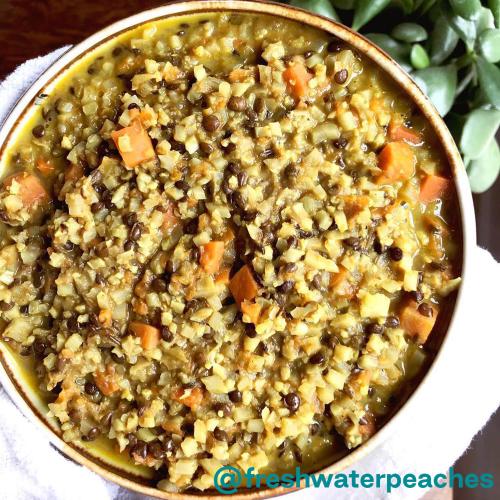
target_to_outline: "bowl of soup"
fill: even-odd
[[[21,410],[46,431],[50,440],[73,460],[128,488],[159,498],[176,498],[213,493],[215,472],[225,465],[267,473],[338,471],[356,462],[390,433],[413,392],[431,379],[432,367],[455,331],[468,257],[474,241],[473,209],[465,172],[453,140],[433,106],[401,68],[377,47],[342,25],[305,11],[271,3],[194,1],[170,4],[120,21],[69,50],[49,68],[20,100],[1,129],[0,246],[0,379]],[[275,495],[288,490],[241,490],[244,497]]]

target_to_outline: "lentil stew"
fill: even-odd
[[[290,471],[298,464],[311,471],[365,442],[381,426],[424,370],[444,312],[451,304],[460,280],[460,230],[456,222],[456,197],[448,166],[425,120],[379,70],[344,43],[320,31],[274,17],[220,13],[149,24],[117,38],[110,48],[71,74],[50,96],[40,96],[36,117],[10,149],[0,191],[0,332],[3,340],[30,359],[51,413],[60,423],[65,441],[83,444],[106,438],[131,462],[157,470],[158,487],[168,491],[212,488],[214,472],[224,463],[264,471]]]

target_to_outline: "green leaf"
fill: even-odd
[[[482,54],[486,60],[492,63],[500,62],[500,29],[487,29],[480,34],[479,41],[480,49]]]
[[[480,0],[450,0],[450,3],[454,12],[459,16],[466,19],[470,19],[478,12],[481,7],[481,4]]]
[[[419,42],[423,41],[427,39],[427,32],[424,27],[418,24],[409,22],[405,22],[395,26],[391,33],[392,37],[400,41],[411,43]]]
[[[431,63],[434,65],[439,65],[451,55],[457,46],[459,39],[458,35],[448,22],[444,16],[440,16],[437,20],[434,28],[431,34],[429,43],[430,47]]]
[[[467,170],[472,191],[476,193],[481,193],[489,189],[495,181],[500,171],[500,149],[494,137],[489,143],[481,156],[469,163]]]
[[[422,15],[426,13],[428,11],[436,4],[437,0],[418,0],[416,3],[415,10],[419,10],[420,14]]]
[[[487,29],[491,29],[495,28],[495,22],[494,17],[490,9],[483,7],[481,7],[474,19],[475,24],[476,28],[476,32],[478,35]]]
[[[470,48],[472,48],[474,44],[477,35],[475,22],[471,21],[468,21],[458,16],[453,16],[450,20],[450,24],[455,31],[458,35],[461,40]]]
[[[426,51],[422,45],[418,44],[413,44],[410,55],[410,61],[414,68],[420,70],[428,67],[430,63],[429,57]]]
[[[353,29],[357,31],[371,20],[384,9],[385,9],[390,2],[390,0],[356,0],[356,6],[352,26]]]
[[[336,8],[343,10],[351,10],[354,8],[356,0],[332,0],[332,5]]]
[[[495,136],[495,134],[500,124],[500,111],[495,109],[476,109],[467,115],[460,142],[460,147],[463,154],[467,159],[477,159],[482,155],[490,142]]]
[[[439,67],[430,67],[413,72],[413,76],[416,82],[427,95],[430,99],[442,117],[446,115],[453,105],[457,83],[457,71],[454,65],[448,65]]]
[[[488,0],[488,6],[490,9],[494,17],[495,23],[497,27],[500,27],[500,0]]]
[[[403,8],[405,14],[409,14],[413,12],[416,8],[416,3],[419,3],[412,0],[399,0],[399,2]]]
[[[388,35],[383,33],[370,33],[366,35],[366,37],[386,52],[406,70],[411,70],[411,66],[408,63],[408,58],[411,48],[409,44],[399,43]]]
[[[335,10],[329,0],[290,0],[290,5],[314,12],[321,15],[334,20],[339,21],[339,18]]]
[[[500,69],[492,63],[481,57],[478,57],[476,64],[480,85],[485,96],[491,104],[497,108],[500,108]]]
[[[456,15],[454,15],[447,9],[446,9],[444,4],[439,4],[438,10],[442,16],[446,19],[448,23],[453,29],[457,34],[461,40],[465,43],[470,50],[473,48],[477,33],[476,27],[476,23],[474,21],[470,21]]]
[[[408,56],[410,52],[410,46],[396,41],[388,35],[383,33],[370,33],[365,35],[366,37],[385,51],[394,58]]]

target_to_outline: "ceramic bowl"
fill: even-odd
[[[405,414],[411,414],[412,405],[420,404],[418,396],[426,384],[432,384],[434,368],[447,353],[447,347],[457,332],[461,316],[465,313],[463,305],[469,282],[468,278],[474,263],[470,262],[475,242],[475,221],[471,194],[465,169],[456,146],[449,131],[434,107],[405,71],[385,53],[365,38],[340,24],[315,14],[281,4],[251,1],[206,1],[194,0],[174,3],[140,13],[117,22],[88,38],[65,53],[47,69],[17,103],[0,130],[0,170],[9,144],[16,133],[32,116],[36,97],[43,93],[49,93],[72,67],[83,62],[104,44],[111,43],[116,35],[150,21],[215,11],[225,11],[272,15],[299,22],[325,31],[348,43],[379,67],[403,90],[428,120],[445,154],[455,181],[458,197],[462,235],[462,269],[463,283],[457,297],[448,328],[443,337],[432,364],[418,386],[402,406],[374,436],[361,446],[321,471],[327,473],[336,473],[354,464],[371,452],[403,423]],[[201,493],[167,493],[157,489],[147,470],[133,466],[125,460],[120,460],[106,448],[98,445],[82,448],[63,442],[57,422],[46,417],[47,407],[37,394],[34,379],[28,369],[5,343],[0,342],[0,382],[23,413],[45,433],[48,440],[69,458],[99,474],[105,478],[137,492],[154,497],[175,500],[185,500],[193,498],[226,498],[214,492]],[[231,497],[248,500],[276,496],[291,491],[281,488],[276,489],[244,490]]]

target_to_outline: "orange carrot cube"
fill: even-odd
[[[437,306],[429,304],[429,307],[432,311],[432,315],[428,316],[423,314],[419,311],[418,304],[414,301],[409,301],[401,310],[399,316],[401,326],[409,336],[414,337],[418,343],[423,344],[426,342],[435,324],[437,318],[438,312]]]
[[[407,180],[413,176],[415,170],[416,158],[410,146],[404,142],[390,142],[383,148],[378,157],[378,164],[382,172],[377,181],[378,184],[387,184]]]
[[[248,265],[245,265],[234,275],[229,284],[229,287],[236,303],[241,304],[244,300],[251,301],[257,296],[259,287],[253,276],[252,272]]]
[[[449,188],[451,183],[450,179],[441,176],[435,175],[427,175],[421,183],[420,187],[419,200],[423,203],[430,203],[443,196],[447,192]]]
[[[201,246],[200,259],[200,264],[204,271],[208,273],[214,273],[218,271],[223,257],[225,247],[223,241],[212,241]]]
[[[124,163],[127,168],[132,168],[147,160],[154,158],[155,152],[150,138],[147,132],[143,127],[139,120],[134,120],[131,125],[111,133],[112,137],[122,157]]]
[[[129,326],[130,331],[140,338],[142,347],[147,350],[152,349],[158,346],[161,337],[159,329],[150,325],[140,322],[131,322]]]

